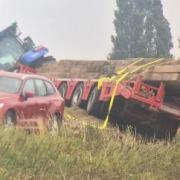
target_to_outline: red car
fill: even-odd
[[[64,111],[64,101],[63,99],[52,82],[46,78],[38,75],[27,74],[15,73],[0,71],[0,119],[3,124],[8,127],[14,126],[18,126],[26,128],[33,128],[38,127],[38,123],[41,121],[48,129],[54,133],[59,131],[60,126],[62,122]]]

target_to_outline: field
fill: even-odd
[[[139,179],[179,179],[180,175],[180,134],[171,142],[167,142],[163,141],[159,142],[146,142],[140,138],[136,139],[131,135],[129,131],[122,133],[116,128],[109,128],[102,131],[95,127],[101,123],[91,117],[87,117],[83,111],[75,109],[66,109],[66,121],[59,136],[53,137],[47,134],[36,135],[34,134],[29,135],[17,130],[0,130],[0,179],[26,179],[49,180],[70,179],[74,180],[85,179]],[[76,119],[77,114],[80,119]]]

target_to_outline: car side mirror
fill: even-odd
[[[25,92],[25,96],[24,96],[26,99],[34,97],[34,93],[30,92]]]

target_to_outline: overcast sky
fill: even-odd
[[[110,38],[111,35],[114,31],[114,27],[112,22],[114,18],[115,0],[33,0],[29,1],[25,0],[0,0],[0,28],[7,26],[13,22],[17,21],[21,30],[24,35],[29,35],[33,38],[37,45],[42,44],[46,46],[50,49],[50,53],[59,59],[64,59],[68,58],[73,59],[106,59],[107,55],[111,49],[112,46]],[[162,0],[164,7],[164,13],[170,23],[175,43],[178,37],[180,37],[180,15],[179,11],[180,5],[180,0]]]

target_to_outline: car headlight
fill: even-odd
[[[4,107],[4,103],[0,103],[0,109]]]

